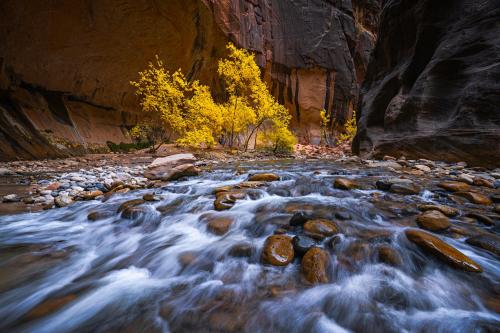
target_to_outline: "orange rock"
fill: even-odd
[[[448,182],[443,182],[438,184],[437,186],[442,188],[448,191],[455,192],[462,192],[469,191],[471,187],[467,184],[462,182],[454,181],[450,181]]]
[[[325,250],[316,247],[313,247],[307,251],[302,260],[301,268],[302,270],[302,274],[306,281],[313,284],[320,283],[328,283],[329,281],[327,273],[327,269],[329,264],[329,256]]]
[[[426,232],[413,229],[409,229],[405,231],[406,237],[412,242],[426,252],[449,264],[454,267],[471,272],[482,272],[482,268],[478,264],[458,250],[440,239]]]
[[[334,222],[322,219],[311,220],[307,221],[304,225],[304,230],[305,234],[313,238],[318,239],[322,239],[335,234],[338,233],[338,228]]]
[[[481,205],[491,205],[492,203],[491,199],[481,194],[473,192],[456,192],[455,195],[465,198],[471,202]]]
[[[286,266],[293,260],[294,256],[294,251],[292,243],[292,238],[288,236],[282,235],[272,235],[267,238],[264,245],[261,258],[264,263],[273,265],[278,266]]]

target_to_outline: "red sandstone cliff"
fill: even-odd
[[[341,123],[348,116],[355,104],[359,83],[363,78],[376,31],[379,6],[376,0],[352,1],[300,0],[292,1],[270,0],[112,0],[80,0],[41,2],[22,0],[5,0],[0,3],[0,130],[0,160],[54,157],[101,145],[107,141],[128,141],[126,130],[136,121],[139,106],[129,83],[156,53],[173,69],[182,68],[189,78],[196,78],[220,91],[215,75],[217,59],[224,55],[224,45],[229,41],[256,52],[259,63],[265,70],[265,76],[274,94],[288,106],[294,118],[293,127],[303,140],[316,139],[319,109],[325,108],[334,114]]]

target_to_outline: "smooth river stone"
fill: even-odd
[[[329,257],[328,253],[324,250],[316,247],[311,247],[306,253],[302,259],[301,268],[302,274],[306,281],[313,284],[322,283],[328,283],[329,281],[327,271],[329,264]]]
[[[264,245],[261,258],[264,263],[276,266],[286,266],[293,260],[294,256],[294,249],[292,243],[292,238],[288,236],[284,235],[272,235],[267,238]]]
[[[444,214],[437,210],[428,210],[421,214],[416,218],[418,225],[422,228],[431,231],[442,231],[448,229],[451,225],[448,218]]]
[[[257,174],[251,175],[248,179],[248,181],[255,181],[262,182],[260,181],[268,182],[277,181],[281,178],[279,176],[273,173],[260,173],[262,174]]]
[[[409,229],[405,231],[406,237],[424,251],[432,255],[456,268],[471,272],[481,273],[483,271],[481,266],[452,246],[438,238],[426,232],[413,229]]]

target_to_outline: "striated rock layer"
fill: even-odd
[[[380,20],[379,37],[362,87],[359,108],[358,134],[353,145],[353,150],[363,156],[403,155],[414,158],[423,157],[433,159],[453,161],[465,160],[473,165],[498,166],[500,159],[500,24],[500,0],[475,1],[455,0],[389,0],[384,5]]]
[[[182,68],[189,78],[195,78],[221,92],[220,84],[215,77],[217,60],[224,55],[226,42],[231,41],[255,52],[274,94],[288,106],[294,117],[293,126],[305,142],[318,140],[319,109],[326,108],[341,123],[349,116],[356,101],[359,82],[363,79],[378,23],[379,0],[332,1],[322,0],[174,0],[168,1],[146,0],[81,0],[38,2],[23,0],[5,0],[0,3],[0,160],[55,157],[99,147],[107,141],[128,141],[127,129],[137,120],[139,105],[129,81],[136,79],[139,72],[157,53],[171,69]]]

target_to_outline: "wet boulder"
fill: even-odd
[[[289,222],[290,225],[293,226],[301,226],[306,222],[311,219],[311,215],[307,213],[302,211],[300,212],[296,212],[291,218]]]
[[[147,168],[144,172],[144,177],[153,180],[173,180],[166,178],[171,178],[174,174],[185,168],[177,169],[176,171],[172,171],[176,168],[182,165],[189,165],[194,167],[193,164],[197,159],[191,154],[176,154],[161,158],[155,159]]]
[[[247,194],[248,193],[244,190],[233,190],[229,191],[223,191],[219,192],[216,194],[216,198],[214,202],[214,208],[219,211],[226,210],[227,210],[233,207],[237,200],[241,200],[246,198]]]
[[[416,195],[420,193],[421,189],[420,187],[412,183],[394,183],[396,184],[392,184],[389,190],[391,192],[396,194],[407,195]]]
[[[90,221],[96,221],[108,218],[112,216],[113,215],[112,212],[106,211],[92,211],[87,215],[87,219]]]
[[[444,205],[436,204],[423,204],[418,206],[418,209],[422,211],[436,210],[439,211],[445,215],[449,217],[453,217],[459,214],[459,210],[452,207]]]
[[[142,199],[133,199],[124,202],[118,207],[117,212],[118,213],[119,213],[130,207],[132,207],[140,205],[144,203],[145,201]]]
[[[485,215],[473,212],[470,212],[465,215],[466,217],[474,219],[479,222],[485,225],[492,226],[496,225],[495,224],[494,220],[491,218]]]
[[[354,180],[345,178],[336,178],[334,182],[334,187],[338,189],[345,190],[349,190],[358,188],[359,186]]]
[[[161,201],[162,199],[162,197],[153,193],[146,193],[148,194],[144,194],[142,198],[143,200],[148,201],[154,202],[155,201]]]
[[[247,242],[241,242],[232,246],[229,251],[229,255],[235,257],[251,257],[255,250],[254,246],[251,243]]]
[[[405,231],[406,238],[425,252],[454,267],[460,269],[471,272],[482,272],[481,266],[452,246],[438,238],[426,232],[413,229],[409,229]]]
[[[468,238],[466,241],[467,244],[480,248],[481,248],[498,256],[500,256],[500,237],[492,234],[483,234]]]
[[[439,187],[451,192],[465,192],[470,190],[470,186],[467,184],[463,182],[454,181],[450,181],[448,182],[442,182],[437,185]]]
[[[431,231],[435,232],[439,231],[443,231],[449,228],[451,225],[448,218],[444,214],[437,210],[428,210],[421,214],[416,218],[417,224],[422,228]]]
[[[229,230],[234,221],[233,220],[232,218],[224,216],[219,216],[209,220],[207,224],[207,230],[212,233],[216,235],[222,235],[226,234]]]
[[[286,266],[293,260],[294,256],[294,249],[292,243],[292,238],[288,236],[284,235],[272,235],[266,239],[262,253],[261,259],[264,263],[276,266]]]
[[[492,202],[489,198],[482,194],[474,192],[455,192],[454,195],[462,197],[475,204],[482,205],[490,205],[493,203]]]
[[[304,233],[308,236],[320,240],[338,233],[339,231],[337,225],[333,222],[328,220],[322,219],[315,219],[307,221],[304,225]]]
[[[277,174],[271,173],[259,173],[261,174],[257,174],[251,175],[248,179],[248,181],[261,182],[269,182],[276,181],[280,180],[280,178]]]
[[[378,260],[383,263],[391,266],[395,266],[396,267],[401,265],[402,263],[402,259],[400,255],[397,250],[396,250],[392,247],[388,245],[381,245],[378,249]]]
[[[329,257],[328,253],[324,250],[320,248],[316,247],[312,247],[307,251],[302,259],[301,266],[302,275],[307,282],[312,284],[325,283],[329,282],[327,271],[329,264]]]
[[[298,235],[293,237],[292,242],[295,253],[299,256],[303,256],[309,249],[315,246],[316,246],[316,242],[311,238],[306,236],[300,235]]]

